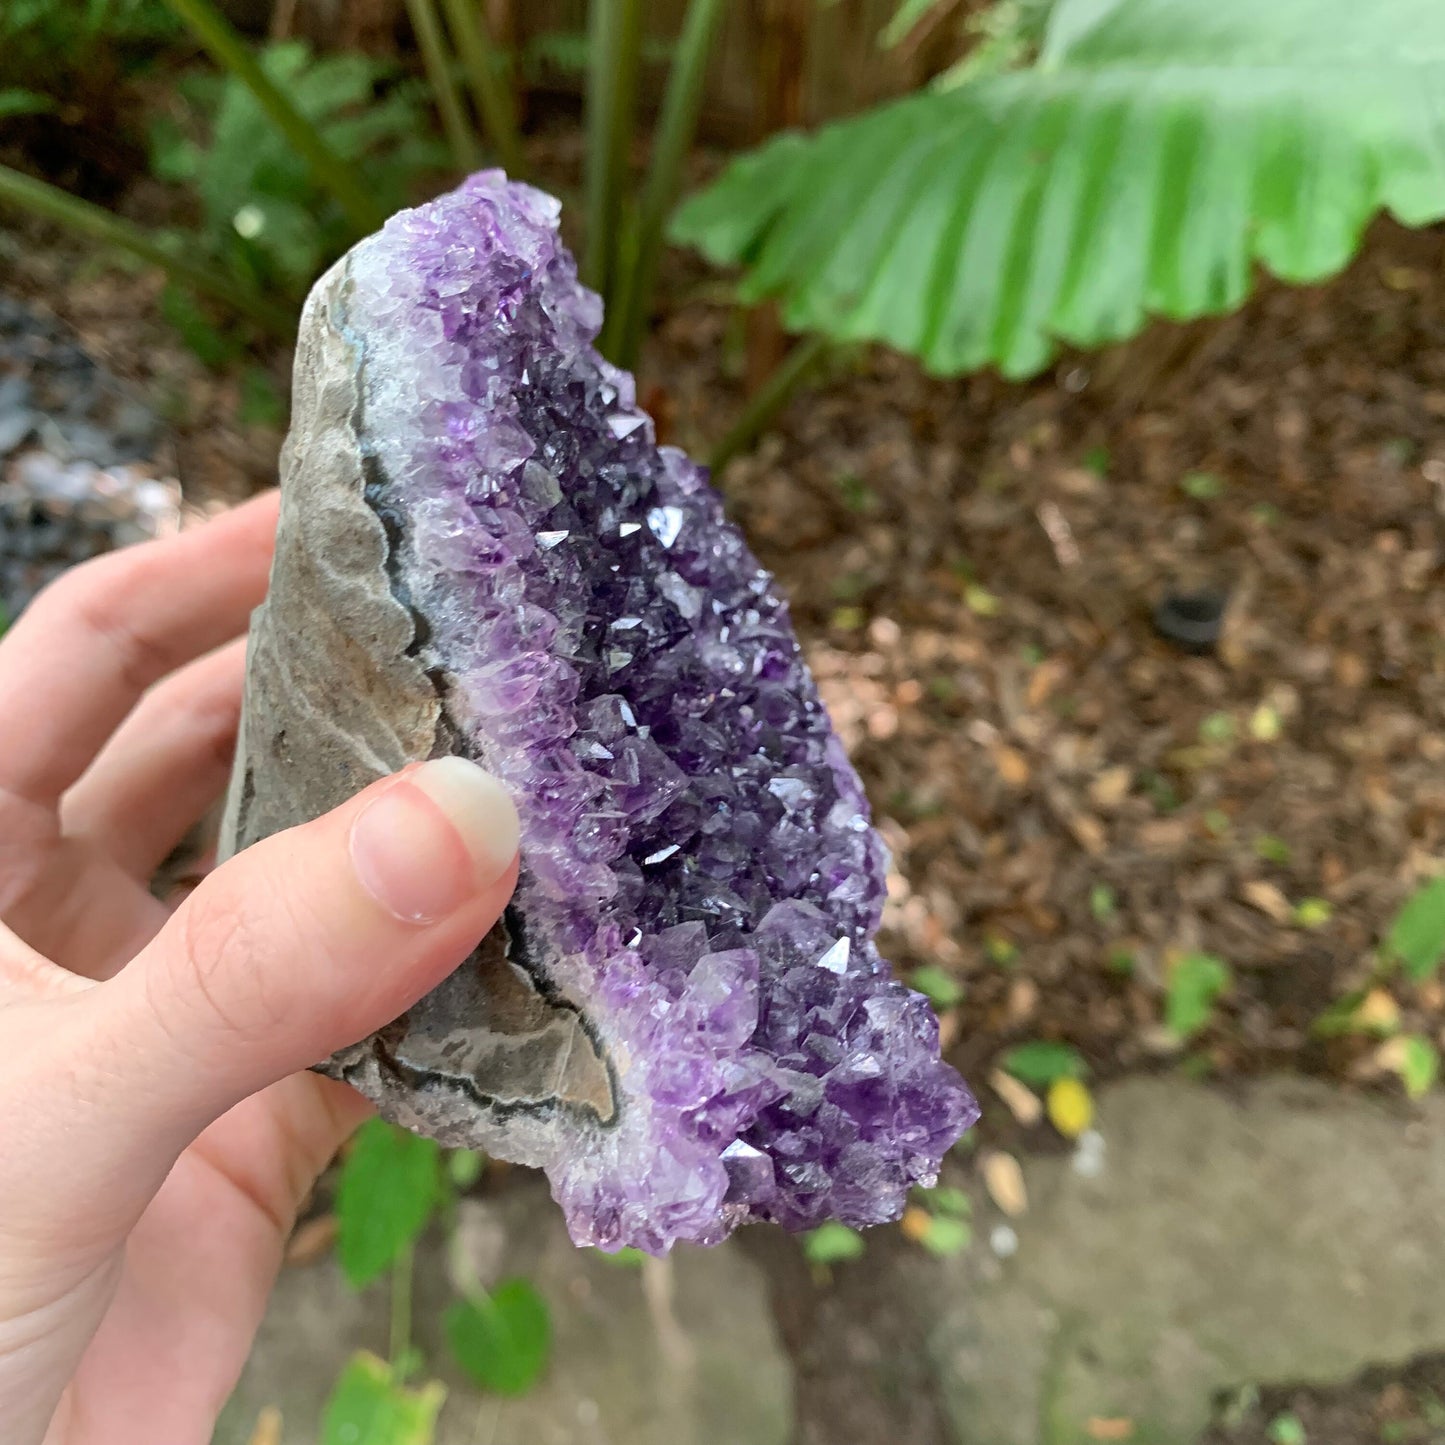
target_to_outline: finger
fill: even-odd
[[[350,1086],[312,1072],[298,1072],[240,1103],[207,1128],[183,1157],[198,1159],[213,1175],[219,1175],[255,1214],[271,1224],[278,1245],[283,1245],[318,1176],[357,1127],[375,1112],[374,1106]]]
[[[157,932],[166,921],[170,911],[110,858],[61,836],[27,851],[23,834],[17,847],[0,831],[0,921],[28,946],[59,967],[90,979],[106,979],[120,970]],[[8,808],[0,818],[0,830],[13,824]]]
[[[270,1294],[294,1217],[322,1169],[371,1109],[354,1090],[313,1073],[294,1075],[232,1109],[186,1151],[126,1243],[127,1274],[77,1369],[72,1366],[65,1404],[66,1439],[173,1441],[208,1438],[216,1415],[234,1387]],[[144,1353],[134,1349],[137,1336],[148,1341]],[[132,1421],[133,1437],[117,1424]]]
[[[0,1180],[0,1213],[39,1211],[54,1220],[56,1190],[103,1200],[106,1209],[138,1208],[137,1190],[152,1189],[181,1148],[238,1101],[383,1026],[454,969],[499,917],[515,882],[518,827],[515,811],[500,785],[469,762],[451,757],[418,766],[374,786],[328,816],[256,844],[219,868],[198,887],[152,943],[117,977],[67,1001],[19,1083],[40,1123],[30,1136],[65,1131],[64,1158],[5,1159],[13,1187]]]
[[[97,845],[138,879],[147,880],[224,790],[229,776],[239,720],[245,668],[245,639],[239,639],[161,681],[145,695],[89,768],[62,800],[61,813],[64,834]]]
[[[0,791],[49,807],[79,777],[144,691],[165,674],[238,635],[265,593],[278,503],[270,493],[181,536],[124,549],[70,571],[41,593],[0,645]]]

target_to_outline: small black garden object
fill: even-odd
[[[1228,595],[1222,589],[1203,589],[1191,592],[1167,593],[1156,606],[1153,616],[1154,625],[1159,634],[1184,651],[1195,654],[1206,654],[1214,650],[1222,633]]]

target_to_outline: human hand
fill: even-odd
[[[277,511],[273,494],[181,537],[119,552],[71,572],[40,596],[0,644],[0,1440],[17,1445],[188,1445],[205,1440],[244,1363],[297,1209],[318,1173],[370,1107],[346,1086],[302,1070],[395,1017],[454,968],[500,915],[516,878],[517,817],[500,784],[455,758],[411,767],[369,788],[333,813],[260,843],[215,870],[172,913],[147,890],[153,871],[224,788],[238,719],[245,652],[237,637],[264,592]]]

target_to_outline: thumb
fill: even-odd
[[[147,948],[113,979],[63,1002],[75,1028],[60,1028],[51,1045],[71,1050],[69,1098],[50,1096],[49,1108],[69,1111],[55,1131],[66,1139],[72,1183],[78,1154],[96,1184],[129,1195],[146,1176],[156,1179],[199,1131],[243,1098],[365,1036],[402,1012],[456,967],[498,919],[515,884],[520,823],[503,785],[465,759],[443,757],[382,780],[330,814],[262,841],[227,861],[196,889]]]
[[[514,885],[519,833],[517,814],[503,786],[468,760],[451,757],[424,763],[380,782],[330,815],[265,840],[231,859],[203,882],[124,973],[113,1007],[130,1046],[129,1071],[149,1096],[156,1116],[202,1126],[246,1096],[358,1039],[395,1017],[458,965],[499,917]]]

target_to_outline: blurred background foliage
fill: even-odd
[[[295,306],[319,271],[380,218],[486,160],[522,170],[518,123],[541,76],[581,74],[587,129],[584,274],[609,303],[602,349],[633,368],[649,323],[663,231],[737,274],[740,303],[776,303],[782,328],[812,338],[786,359],[781,333],[754,336],[753,403],[719,448],[718,461],[747,445],[832,342],[885,341],[945,375],[994,366],[1010,377],[1038,373],[1064,344],[1087,347],[1125,340],[1156,317],[1183,321],[1239,307],[1261,268],[1289,282],[1316,282],[1349,262],[1370,219],[1384,209],[1409,226],[1445,217],[1445,174],[1434,107],[1445,83],[1445,10],[1430,0],[1290,0],[1183,5],[1174,0],[1003,0],[981,7],[939,0],[863,8],[790,0],[729,9],[719,0],[694,0],[665,17],[636,0],[594,0],[568,28],[530,30],[509,6],[501,18],[471,0],[372,6],[371,29],[389,38],[385,56],[354,51],[317,55],[292,38],[256,47],[208,0],[88,0],[81,24],[62,24],[60,0],[17,0],[0,22],[0,108],[52,135],[57,115],[82,124],[97,71],[144,84],[163,68],[175,82],[147,140],[153,175],[190,193],[189,229],[108,230],[72,196],[40,191],[12,167],[0,172],[0,199],[35,206],[141,250],[187,258],[184,278],[281,331],[276,300]],[[756,78],[750,130],[768,138],[677,210],[725,31],[751,8]],[[832,100],[853,117],[805,132],[813,29],[843,9],[866,30],[874,83]],[[175,319],[216,357],[227,353],[191,309],[172,301]],[[224,75],[178,74],[188,37],[217,61]],[[635,155],[643,93],[654,122],[646,174]],[[273,37],[300,23],[294,3],[268,17]],[[913,93],[868,106],[880,87]]]

